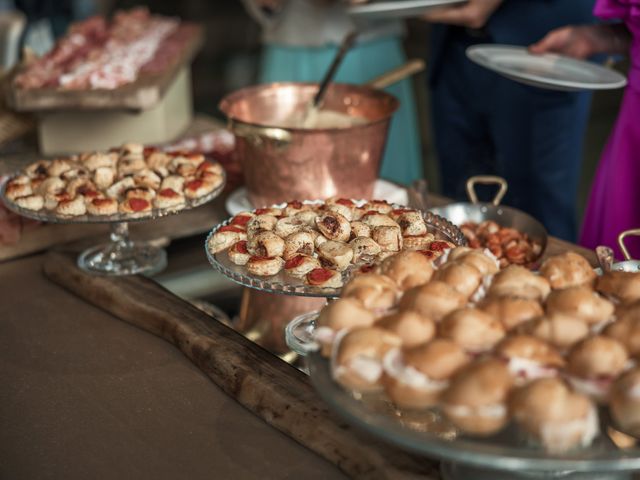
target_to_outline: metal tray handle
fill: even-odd
[[[507,181],[503,178],[498,176],[484,175],[472,176],[467,180],[466,187],[467,193],[471,203],[475,204],[479,203],[475,189],[476,184],[489,185],[499,185],[499,189],[491,203],[495,206],[499,205],[507,191],[508,187]]]
[[[631,256],[625,244],[625,239],[629,236],[640,236],[640,228],[632,229],[621,232],[618,237],[618,243],[626,260],[635,260]]]

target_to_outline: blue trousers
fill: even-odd
[[[526,211],[541,221],[552,235],[571,241],[576,239],[576,202],[583,150],[583,143],[591,96],[589,92],[560,92],[531,87],[509,80],[473,63],[466,58],[464,51],[471,42],[455,40],[447,44],[441,68],[432,80],[432,113],[436,150],[441,172],[443,193],[458,200],[466,200],[465,183],[469,176],[481,174],[493,174],[502,176],[508,181],[509,189],[503,203]]]

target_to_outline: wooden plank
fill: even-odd
[[[424,458],[413,456],[361,434],[332,414],[316,394],[304,374],[224,325],[214,320],[149,279],[137,276],[113,278],[89,275],[76,268],[74,256],[58,252],[49,252],[42,267],[48,278],[75,294],[121,319],[168,341],[178,348],[219,387],[249,410],[276,428],[333,463],[350,476],[357,478],[380,479],[420,477],[429,480],[439,479],[437,463]]]
[[[182,51],[165,71],[158,74],[143,74],[134,82],[115,89],[65,90],[54,88],[28,89],[30,90],[13,88],[13,80],[20,71],[19,67],[8,76],[4,86],[6,101],[10,107],[20,112],[63,110],[97,110],[110,109],[131,110],[135,111],[148,109],[157,104],[173,81],[179,70],[193,59],[205,40],[202,27],[196,24],[183,22],[180,27],[191,30],[190,38]]]

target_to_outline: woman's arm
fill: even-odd
[[[540,54],[549,52],[561,54],[576,58],[583,59],[596,54],[626,54],[630,48],[631,34],[623,23],[615,24],[606,24],[563,27],[552,31],[539,41],[528,48],[531,53]]]

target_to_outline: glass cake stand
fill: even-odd
[[[318,393],[329,406],[350,423],[384,440],[416,454],[443,459],[441,470],[444,480],[510,480],[543,479],[584,480],[631,480],[633,470],[640,470],[640,447],[619,448],[614,440],[620,433],[613,430],[606,408],[600,408],[601,432],[590,447],[559,454],[550,454],[527,441],[513,425],[490,437],[472,437],[460,432],[435,409],[412,411],[398,409],[382,393],[360,394],[343,389],[332,377],[329,361],[320,355],[318,346],[313,339],[317,311],[297,317],[286,328],[287,346],[305,358],[312,384]]]
[[[223,180],[217,188],[208,194],[197,199],[187,200],[184,204],[174,207],[163,209],[153,209],[147,212],[128,214],[100,215],[91,215],[87,214],[79,216],[60,215],[48,210],[35,211],[23,208],[17,205],[7,198],[5,194],[6,185],[11,178],[6,179],[0,186],[0,196],[8,209],[19,215],[42,222],[53,223],[84,224],[93,223],[106,223],[110,225],[110,241],[87,249],[80,254],[77,261],[78,266],[89,273],[101,275],[129,275],[141,273],[148,274],[156,273],[164,269],[167,263],[166,251],[162,248],[143,242],[134,242],[129,237],[128,223],[133,222],[152,220],[171,215],[200,206],[216,198],[223,191],[226,181],[226,176],[223,171]]]
[[[267,277],[253,276],[246,271],[245,267],[237,265],[231,262],[226,251],[213,254],[208,249],[209,239],[221,228],[230,224],[232,217],[213,228],[209,234],[205,243],[205,250],[210,263],[218,271],[233,281],[243,286],[270,293],[311,297],[337,298],[340,293],[340,288],[328,288],[306,285],[303,280],[289,275],[283,271],[275,275]],[[422,213],[429,232],[434,234],[437,240],[447,240],[457,245],[466,245],[466,239],[458,227],[442,217],[427,211]],[[359,267],[354,266],[343,273],[343,282],[347,280],[353,270]],[[285,204],[275,206],[272,208],[284,208]],[[313,200],[304,203],[318,203]],[[402,206],[394,205],[394,207],[401,208]]]

